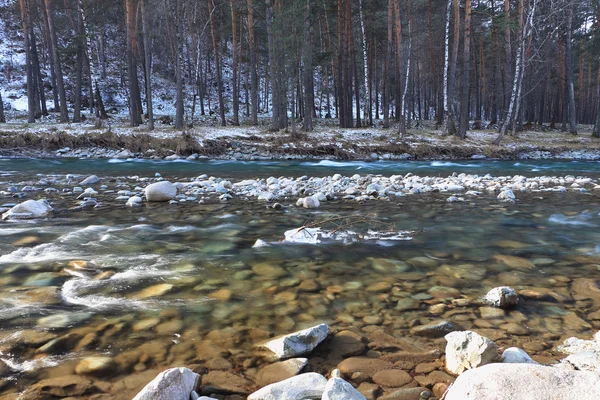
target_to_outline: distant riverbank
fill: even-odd
[[[341,160],[457,160],[480,159],[512,160],[525,159],[555,159],[600,160],[600,140],[591,138],[590,128],[582,127],[580,136],[572,136],[560,131],[551,130],[543,132],[527,131],[513,137],[507,137],[499,147],[491,143],[497,134],[495,130],[470,131],[466,140],[442,136],[433,126],[429,129],[414,129],[403,139],[397,136],[395,129],[370,128],[340,129],[334,126],[318,125],[314,132],[300,134],[293,140],[290,131],[270,132],[267,126],[216,127],[208,124],[178,132],[168,125],[159,125],[155,131],[149,131],[143,126],[133,128],[122,125],[109,125],[99,128],[87,123],[55,124],[33,124],[11,123],[0,125],[0,157],[128,158],[173,159],[185,158],[194,159],[205,157],[236,160],[336,159]]]

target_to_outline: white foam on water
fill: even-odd
[[[54,356],[49,356],[47,357],[38,358],[31,360],[26,360],[20,362],[12,358],[4,357],[0,357],[0,361],[1,360],[10,368],[16,371],[23,372],[28,372],[35,371],[40,369],[58,366],[62,361],[64,357]]]
[[[73,259],[74,258],[81,258],[81,255],[78,255],[71,250],[67,250],[61,246],[57,246],[51,243],[44,243],[31,248],[20,248],[10,253],[6,254],[0,256],[0,264],[11,263],[35,263],[49,261]]]
[[[87,295],[79,295],[82,290],[104,286],[107,281],[95,281],[87,279],[73,279],[63,283],[61,294],[64,301],[68,304],[84,306],[93,310],[137,309],[143,309],[148,310],[153,302],[129,299],[122,297],[113,297],[95,294]]]
[[[585,226],[596,226],[596,224],[583,220],[581,216],[568,217],[562,214],[552,214],[548,220],[549,222],[561,225]]]
[[[477,164],[463,164],[454,162],[446,161],[432,161],[429,166],[436,167],[463,167],[474,168],[481,167],[481,165]]]

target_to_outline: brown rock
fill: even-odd
[[[572,281],[571,290],[574,294],[575,300],[587,299],[591,299],[596,302],[600,302],[600,289],[597,284],[595,280],[590,278],[578,278]]]
[[[412,378],[406,371],[394,369],[384,370],[378,372],[374,374],[372,378],[375,383],[381,386],[393,388],[397,387],[401,387],[407,384],[412,381]]]
[[[369,348],[376,350],[382,350],[393,351],[397,350],[414,351],[419,351],[422,349],[410,343],[407,339],[403,339],[395,337],[386,333],[382,329],[378,329],[371,332],[366,336],[369,341]]]
[[[233,369],[233,365],[227,360],[223,358],[219,357],[218,358],[214,358],[207,361],[205,365],[210,370],[221,370],[225,371]]]
[[[436,370],[427,375],[418,375],[413,378],[421,385],[425,387],[432,388],[434,384],[440,382],[448,384],[454,382],[455,378],[442,371],[438,371]]]
[[[357,391],[364,395],[367,400],[375,400],[377,397],[378,393],[380,389],[379,386],[371,383],[366,382],[362,382],[357,388]]]
[[[392,286],[392,284],[388,282],[378,282],[370,285],[366,288],[367,291],[376,293],[387,292],[391,290]]]
[[[56,397],[60,398],[74,396],[82,396],[91,394],[94,392],[94,388],[90,380],[76,375],[66,375],[61,377],[43,380],[35,384],[26,390],[24,397],[39,396],[31,398],[46,399]]]
[[[366,347],[362,340],[361,336],[353,332],[345,330],[337,333],[327,342],[324,344],[323,349],[329,352],[332,357],[340,357],[344,358],[346,357],[360,355],[364,353],[366,349]]]
[[[349,377],[356,373],[361,373],[363,376],[371,378],[377,372],[388,369],[392,369],[393,365],[389,362],[384,360],[374,358],[362,357],[351,357],[338,364],[338,368],[343,375]]]
[[[438,360],[442,357],[443,353],[441,350],[437,349],[432,351],[422,352],[402,351],[394,353],[383,355],[382,359],[393,363],[401,361],[410,361],[415,363],[415,364],[428,361],[433,361]]]
[[[321,287],[321,286],[317,280],[313,279],[307,279],[302,281],[300,285],[298,286],[298,290],[302,292],[314,292],[318,291]]]
[[[114,372],[116,364],[111,357],[89,357],[81,360],[77,366],[76,365],[75,372],[79,375],[92,375],[100,377],[111,375]]]
[[[242,376],[230,372],[218,371],[211,371],[202,377],[202,385],[203,391],[231,394],[247,394],[251,392],[254,387],[252,382]]]
[[[536,269],[536,267],[534,263],[524,258],[507,255],[495,255],[493,258],[494,260],[511,268],[524,271]]]
[[[439,382],[435,384],[434,385],[432,389],[433,393],[436,398],[441,398],[447,390],[449,386],[448,384],[440,382]]]
[[[196,353],[197,357],[201,360],[209,360],[215,358],[225,357],[228,353],[224,348],[220,347],[209,341],[204,341],[196,344]]]
[[[527,335],[529,334],[529,330],[523,326],[519,324],[515,323],[507,323],[500,326],[500,328],[504,330],[509,334],[518,335]]]
[[[307,363],[307,358],[295,358],[268,365],[258,371],[255,381],[258,386],[263,387],[267,385],[285,380],[298,374],[304,367]]]
[[[417,387],[413,388],[399,389],[392,392],[385,393],[384,395],[379,397],[378,400],[419,400],[422,392],[427,391],[427,389],[422,387]]]
[[[208,297],[219,301],[228,301],[232,298],[232,294],[231,290],[227,289],[220,289],[218,290],[208,294]]]
[[[415,373],[420,374],[424,374],[429,373],[436,369],[439,365],[438,363],[434,362],[429,362],[425,363],[421,363],[417,365],[415,369]]]

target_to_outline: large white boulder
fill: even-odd
[[[280,382],[275,383],[264,387],[248,396],[247,400],[293,400],[316,399],[321,399],[327,383],[327,379],[320,374],[311,372],[295,376]]]
[[[466,370],[476,368],[480,366],[498,361],[498,349],[495,343],[489,339],[478,334],[472,331],[456,331],[448,334],[444,337],[447,341],[446,351],[446,369],[450,372],[456,375],[460,375]]]
[[[492,289],[487,293],[484,300],[494,306],[506,309],[515,307],[519,301],[519,297],[515,290],[509,287],[506,286],[496,287]]]
[[[561,360],[561,365],[570,368],[574,368],[581,370],[596,372],[600,372],[600,331],[598,331],[591,340],[586,340],[573,337],[566,339],[562,345],[558,346],[558,350],[569,355],[565,359]]]
[[[177,187],[172,183],[168,181],[162,181],[160,182],[156,182],[149,185],[145,189],[145,194],[148,202],[164,202],[172,200],[176,197],[177,193]]]
[[[530,364],[514,364],[494,363],[467,371],[458,377],[446,395],[446,400],[529,400],[533,399],[554,400],[565,400],[600,399],[600,375],[592,372],[570,370]]]
[[[46,200],[42,199],[43,200],[28,200],[22,203],[16,205],[1,215],[3,220],[10,219],[24,219],[39,218],[47,216],[53,209]]]
[[[321,398],[321,400],[366,400],[365,396],[357,390],[349,383],[341,378],[339,370],[335,369],[332,374],[332,377],[328,380]]]
[[[325,324],[321,324],[316,326],[292,333],[274,338],[260,345],[260,347],[263,347],[269,350],[279,359],[291,358],[308,353],[312,350],[328,336],[329,332],[329,327]]]
[[[182,367],[178,368],[171,368],[161,373],[153,380],[149,383],[135,396],[133,400],[189,400],[192,393],[195,389],[200,376],[187,368]]]
[[[99,178],[95,175],[90,175],[79,183],[82,187],[83,186],[95,184],[99,182]]]

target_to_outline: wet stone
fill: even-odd
[[[392,369],[393,366],[390,362],[379,359],[366,357],[351,357],[338,364],[338,368],[343,375],[350,378],[353,374],[360,373],[366,377],[371,377],[378,372],[387,369]]]
[[[294,358],[268,365],[258,371],[255,381],[259,387],[263,387],[273,383],[282,381],[296,375],[302,370],[307,363],[307,358]]]
[[[383,370],[376,373],[372,376],[373,382],[383,387],[391,387],[389,388],[401,387],[407,384],[412,381],[412,377],[405,371],[397,369],[392,369],[388,370]]]
[[[205,391],[209,393],[213,392],[217,393],[234,394],[247,394],[251,392],[253,387],[253,383],[244,377],[234,373],[222,371],[211,371],[202,377],[202,385]]]

